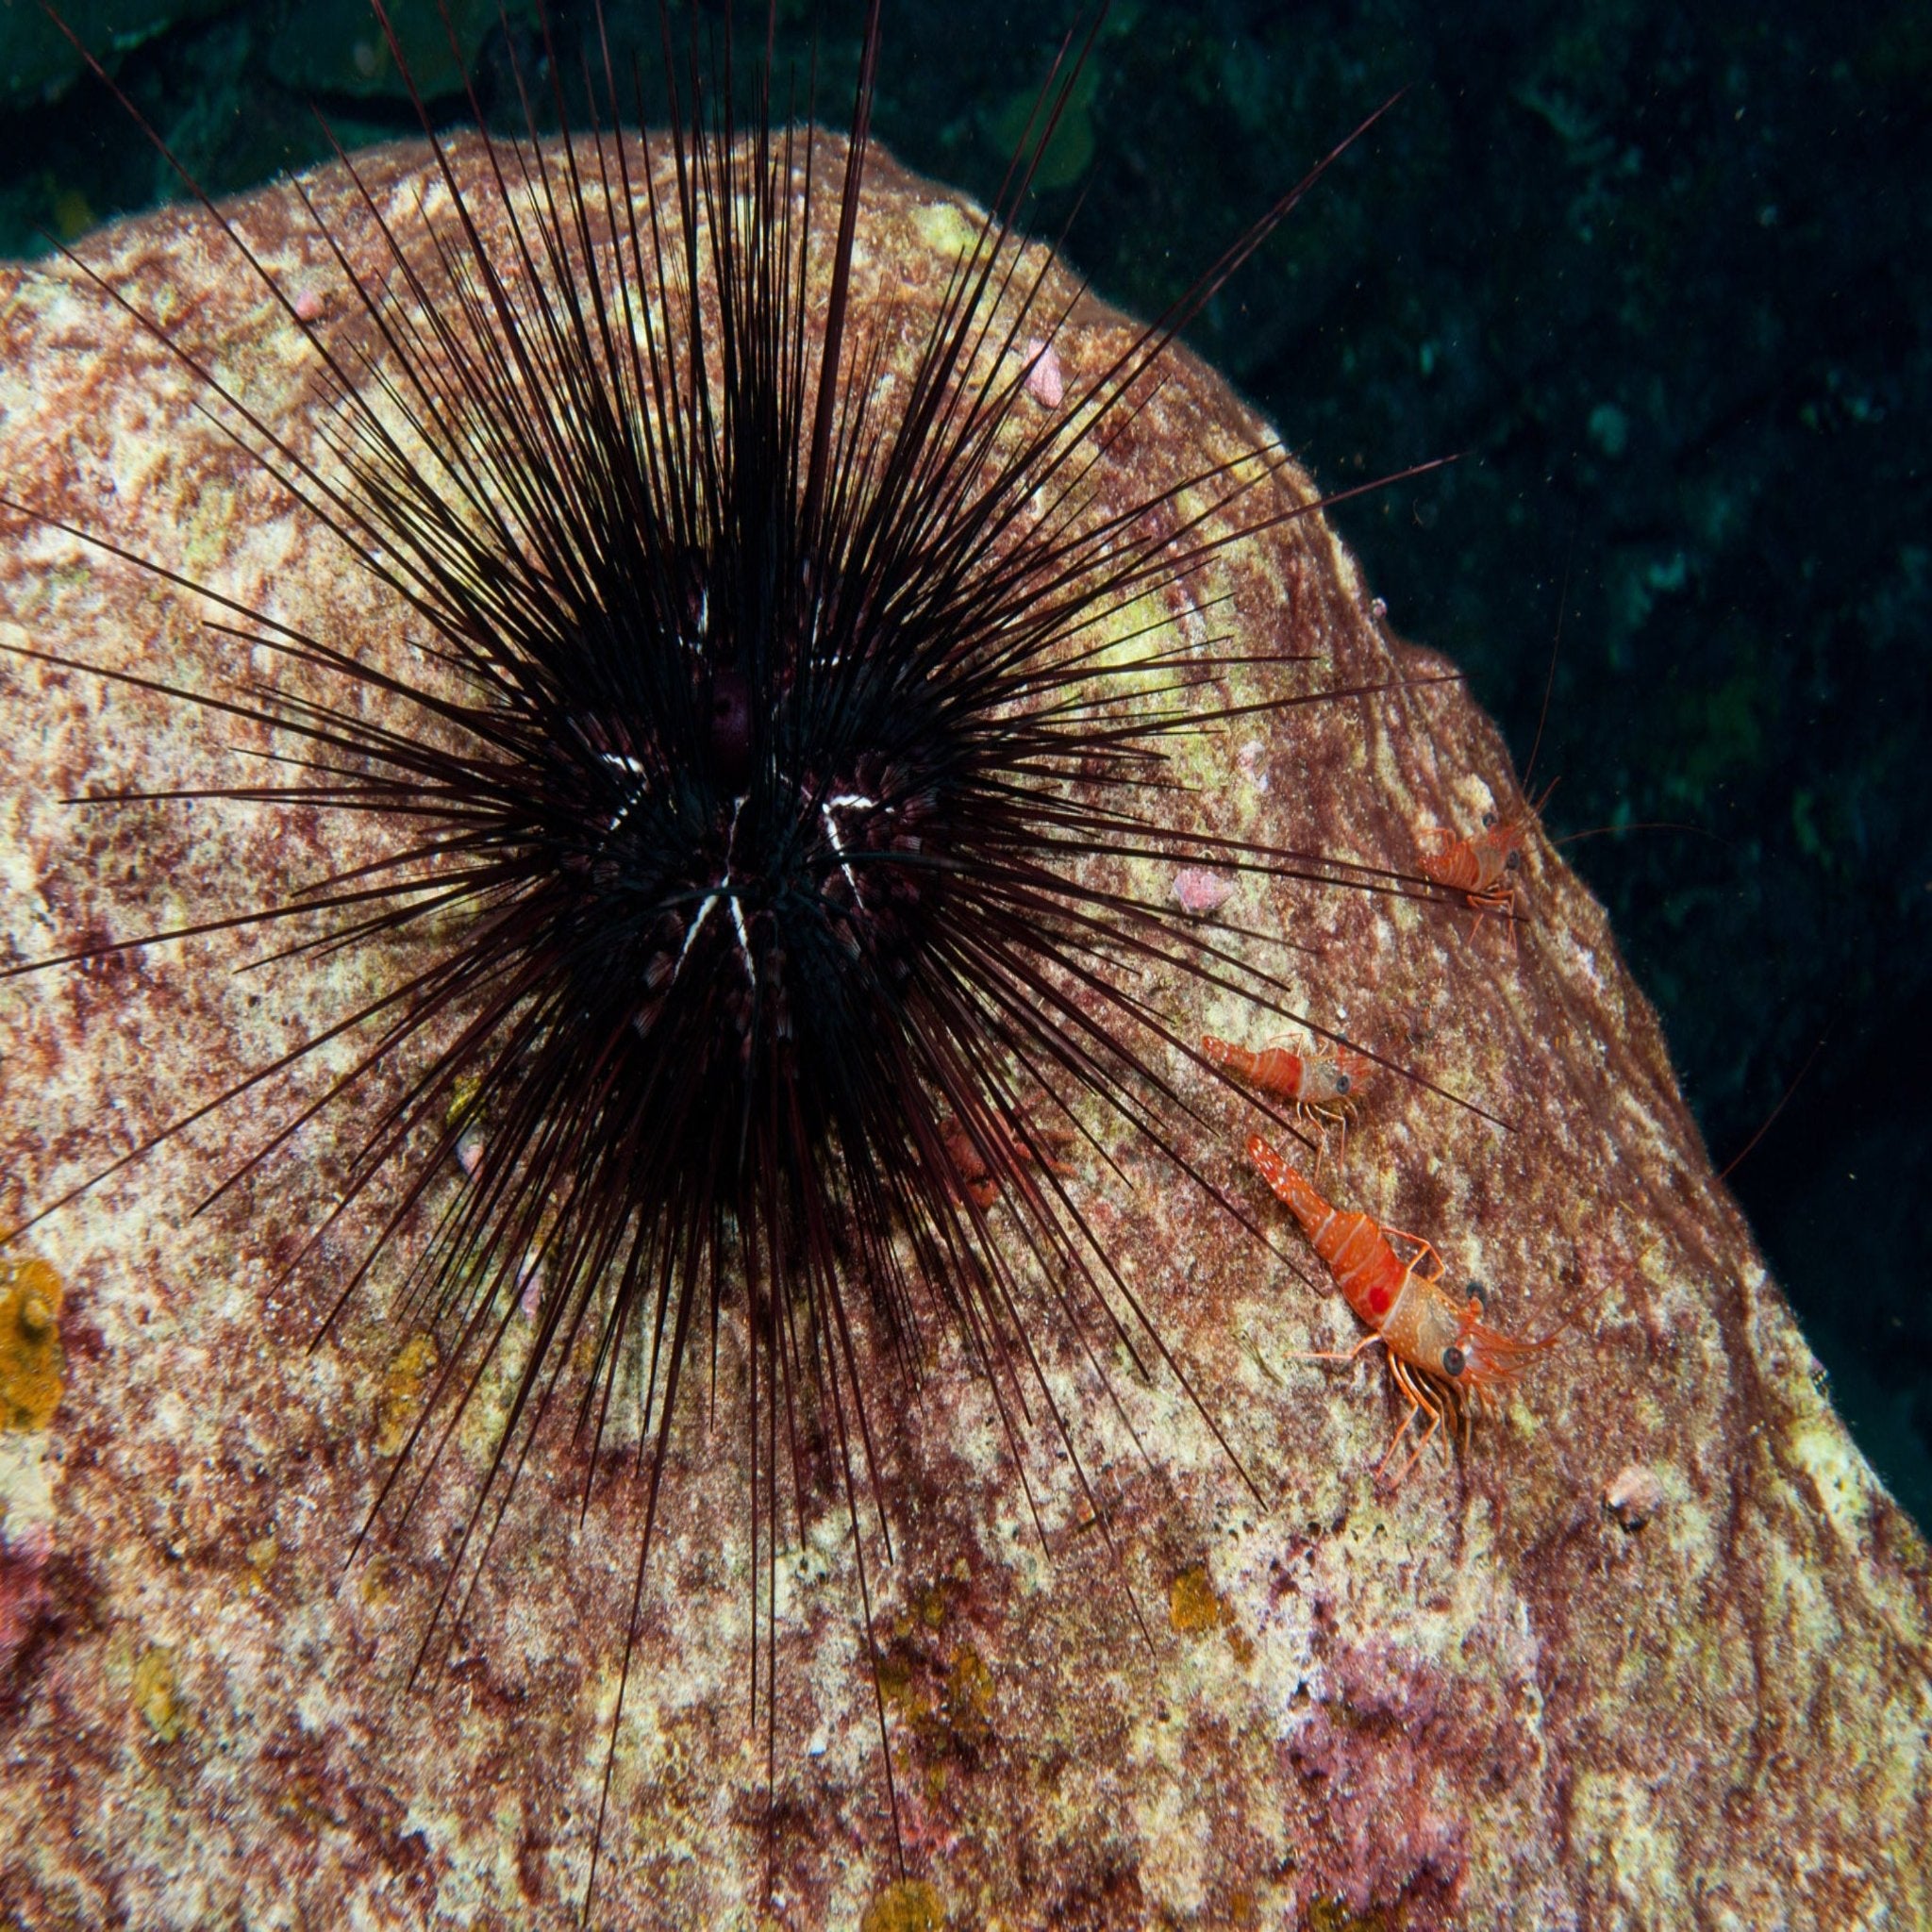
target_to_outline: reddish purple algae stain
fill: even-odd
[[[1457,1705],[1456,1685],[1441,1672],[1382,1641],[1334,1649],[1321,1669],[1327,1693],[1310,1703],[1307,1721],[1285,1741],[1286,1757],[1302,1779],[1320,1782],[1309,1807],[1333,1837],[1306,1861],[1308,1879],[1358,1912],[1392,1901],[1421,1912],[1443,1912],[1455,1899],[1467,1860],[1467,1821],[1456,1809],[1438,1809],[1436,1789],[1443,1780],[1462,1789],[1512,1783],[1532,1745],[1520,1726],[1507,1722],[1496,1730],[1472,1724]]]

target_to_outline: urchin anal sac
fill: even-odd
[[[1179,1165],[1096,1111],[1035,1171],[1076,1208],[1188,1380],[1096,1331],[1041,1344],[1111,1534],[1046,1433],[1007,1430],[973,1352],[953,1329],[856,1324],[894,1544],[868,1575],[877,1658],[867,1658],[843,1501],[783,1517],[771,1607],[774,1707],[751,1698],[742,1312],[726,1288],[674,1430],[605,1827],[598,1915],[640,1926],[740,1923],[766,1900],[788,1924],[855,1924],[879,1901],[981,1924],[1306,1924],[1318,1907],[1389,1924],[1927,1924],[1927,1555],[1817,1390],[1812,1358],[1679,1098],[1658,1029],[1595,904],[1538,833],[1519,881],[1516,929],[1453,904],[1246,871],[1201,916],[1299,1012],[1434,1084],[1381,1070],[1322,1179],[1337,1200],[1428,1239],[1511,1333],[1563,1336],[1463,1454],[1437,1441],[1398,1487],[1372,1475],[1405,1410],[1376,1350],[1341,1366],[1360,1330],[1241,1154],[1269,1116],[1188,1049],[1283,1030],[1230,991],[1143,959],[1137,988],[1162,1021]],[[0,1440],[5,1759],[0,1893],[20,1924],[568,1922],[581,1892],[632,1603],[640,1503],[621,1427],[590,1471],[568,1428],[532,1454],[446,1655],[408,1683],[474,1482],[496,1440],[484,1388],[402,1527],[343,1562],[444,1358],[398,1242],[316,1342],[340,1275],[288,1267],[352,1172],[354,1142],[300,1134],[197,1214],[258,1124],[213,1112],[22,1236],[65,1283],[59,1407]],[[82,794],[224,784],[263,744],[156,687],[307,689],[319,673],[212,625],[256,611],[408,681],[428,675],[392,597],[226,433],[178,351],[219,374],[294,461],[325,461],[331,392],[308,335],[246,274],[212,217],[175,208],[93,236],[80,258],[166,329],[158,341],[73,265],[0,270],[0,472],[8,499],[0,570],[8,960],[250,908],[382,849],[379,826],[340,826],[321,801],[75,807]],[[1252,714],[1175,742],[1173,805],[1236,840],[1414,874],[1423,827],[1471,828],[1521,798],[1503,744],[1440,660],[1397,640],[1318,511],[1215,547],[1148,599],[1135,647],[1174,658],[1216,643],[1215,695]],[[246,930],[219,930],[3,982],[0,1030],[7,1212],[32,1211],[381,991],[381,949],[301,953],[239,973],[264,949]],[[872,160],[850,309],[887,385],[984,220],[972,204]],[[1093,467],[1092,506],[1142,503],[1266,440],[1226,384],[1182,352]],[[319,330],[358,325],[341,264],[285,185],[235,203],[229,217]],[[1035,382],[1015,419],[1067,408],[1139,331],[1047,266],[1057,393]],[[370,203],[404,233],[448,192],[420,146],[358,158]],[[303,178],[352,267],[382,260],[369,204],[338,166]],[[1167,907],[1180,867],[1146,848],[1082,856],[1090,877]],[[277,1104],[299,1109],[353,1063],[348,1038],[301,1060]],[[1371,694],[1278,709],[1283,640],[1309,657],[1301,688]],[[873,1662],[895,1773],[903,1874],[884,1801]],[[1632,1466],[1648,1474],[1644,1509],[1618,1517],[1603,1499]],[[459,181],[487,168],[473,140],[451,149]],[[112,684],[46,656],[148,679]]]

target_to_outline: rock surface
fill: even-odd
[[[1217,913],[1294,987],[1298,1008],[1497,1118],[1385,1073],[1366,1084],[1335,1194],[1434,1241],[1512,1333],[1566,1332],[1468,1457],[1430,1454],[1392,1493],[1371,1474],[1402,1412],[1374,1350],[1348,1369],[1292,1357],[1354,1345],[1353,1320],[1240,1155],[1262,1117],[1176,1055],[1170,1073],[1209,1117],[1189,1150],[1273,1237],[1273,1251],[1137,1147],[1071,1183],[1206,1402],[1252,1490],[1170,1375],[1144,1386],[1113,1360],[1114,1408],[1069,1348],[1050,1364],[1116,1524],[1111,1552],[1049,1445],[1027,1472],[1044,1549],[983,1390],[944,1342],[882,1447],[900,1540],[874,1593],[907,1861],[894,1868],[842,1512],[828,1506],[784,1559],[773,1824],[747,1691],[746,1555],[734,1446],[735,1337],[722,1336],[716,1410],[692,1408],[677,1441],[674,1535],[653,1560],[605,1848],[599,1919],[617,1925],[754,1924],[801,1924],[1110,1925],[1897,1925],[1931,1923],[1927,1551],[1851,1445],[1676,1092],[1662,1039],[1592,900],[1533,837],[1515,929],[1440,905],[1244,877]],[[254,1102],[197,1123],[22,1238],[58,1274],[59,1407],[0,1438],[0,1903],[18,1924],[567,1924],[584,1883],[633,1561],[636,1504],[617,1452],[577,1525],[582,1470],[564,1443],[532,1462],[454,1654],[412,1684],[409,1670],[487,1417],[463,1429],[410,1528],[343,1565],[436,1356],[383,1279],[312,1347],[328,1275],[270,1292],[341,1173],[343,1149],[303,1141],[194,1215],[270,1110]],[[75,270],[0,271],[0,491],[237,599],[408,662],[407,626],[216,423],[182,364]],[[69,806],[75,793],[228,774],[259,736],[159,696],[14,658],[0,662],[5,943],[13,961],[232,906],[355,852],[313,811]],[[219,936],[0,984],[0,1214],[44,1205],[336,1014],[376,965],[361,956],[234,974],[242,945]],[[1413,873],[1418,831],[1521,808],[1504,747],[1455,685],[1414,687],[1291,710],[1191,746],[1189,775],[1221,830]],[[84,258],[301,451],[324,393],[312,348],[204,215],[172,210],[95,237]],[[277,667],[203,624],[212,608],[132,561],[0,513],[0,640],[209,689]],[[1161,611],[1170,638],[1295,636],[1308,691],[1418,678],[1443,667],[1390,636],[1347,557],[1312,517],[1219,554]],[[858,277],[861,315],[886,336],[937,295],[977,211],[877,164]],[[1122,499],[1252,444],[1259,429],[1217,378],[1182,358],[1102,478]],[[353,314],[326,247],[285,190],[239,203],[233,217],[322,329]],[[1083,300],[1052,344],[1070,392],[1128,338],[1121,317]],[[1273,1031],[1231,1002],[1153,985],[1182,1034]],[[370,160],[371,192],[401,223],[433,183],[419,149]],[[310,187],[358,259],[376,259],[348,182],[324,170]],[[315,1064],[271,1095],[277,1108],[321,1090]],[[1194,890],[1138,867],[1150,898]]]

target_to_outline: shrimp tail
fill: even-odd
[[[1320,1231],[1332,1217],[1335,1211],[1295,1166],[1260,1135],[1251,1136],[1246,1145],[1247,1156],[1280,1201],[1288,1208],[1311,1241],[1316,1241]]]

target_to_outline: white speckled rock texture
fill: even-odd
[[[1245,878],[1216,915],[1243,928],[1306,1010],[1507,1123],[1384,1074],[1368,1087],[1336,1193],[1437,1243],[1514,1333],[1572,1325],[1467,1458],[1431,1454],[1392,1494],[1370,1474],[1401,1412],[1374,1351],[1346,1369],[1292,1357],[1353,1343],[1353,1320],[1240,1155],[1259,1116],[1176,1054],[1167,1073],[1204,1110],[1188,1152],[1269,1230],[1275,1253],[1139,1148],[1070,1183],[1260,1491],[1253,1494],[1173,1378],[1109,1362],[1118,1411],[1067,1345],[1049,1363],[1119,1528],[1110,1552],[1046,1441],[1028,1474],[1047,1547],[960,1350],[933,1339],[916,1393],[875,1364],[897,1560],[874,1578],[908,1874],[934,1890],[897,1890],[843,1513],[829,1502],[784,1561],[774,1813],[749,1701],[738,1337],[721,1335],[715,1404],[691,1402],[676,1441],[670,1532],[648,1578],[597,1919],[621,1926],[913,1924],[936,1896],[953,1926],[1901,1927],[1931,1924],[1927,1552],[1823,1399],[1814,1362],[1709,1163],[1601,911],[1539,837],[1521,889],[1522,926],[1381,894]],[[531,1464],[452,1658],[408,1682],[488,1415],[466,1424],[410,1526],[345,1567],[425,1357],[386,1274],[318,1344],[329,1262],[270,1292],[341,1174],[342,1150],[310,1136],[196,1215],[239,1152],[325,1076],[318,1063],[127,1165],[21,1238],[62,1275],[65,1394],[49,1425],[0,1437],[0,1920],[14,1926],[520,1926],[570,1923],[583,1884],[633,1564],[638,1501],[621,1447],[591,1477],[560,1438]],[[409,668],[407,625],[207,412],[198,381],[74,267],[0,268],[0,492],[229,596]],[[75,792],[228,775],[261,734],[167,697],[16,657],[0,658],[0,944],[8,962],[252,903],[345,850],[314,809],[71,806]],[[43,1205],[329,1019],[382,971],[374,956],[234,973],[247,943],[223,934],[0,983],[0,1217]],[[1412,872],[1418,826],[1473,824],[1520,797],[1496,734],[1454,684],[1291,709],[1194,744],[1188,774],[1225,832]],[[205,689],[286,672],[203,622],[218,611],[135,561],[0,511],[0,641]],[[323,393],[310,346],[203,213],[172,210],[96,235],[81,256],[302,453]],[[1312,516],[1222,553],[1158,613],[1174,643],[1217,627],[1312,651],[1298,689],[1377,685],[1442,668],[1389,636],[1346,555]],[[858,266],[861,325],[889,331],[933,300],[976,210],[877,163]],[[1183,357],[1099,479],[1123,500],[1250,443],[1259,429],[1212,375]],[[237,203],[231,217],[327,330],[353,315],[325,246],[285,187]],[[1054,343],[1070,390],[1127,339],[1121,317],[1083,300]],[[440,193],[420,149],[364,158],[372,195],[408,232],[418,192]],[[1158,982],[1145,989],[1186,1034],[1253,1035],[1255,1015]],[[354,191],[327,169],[309,187],[353,258],[377,258]]]

